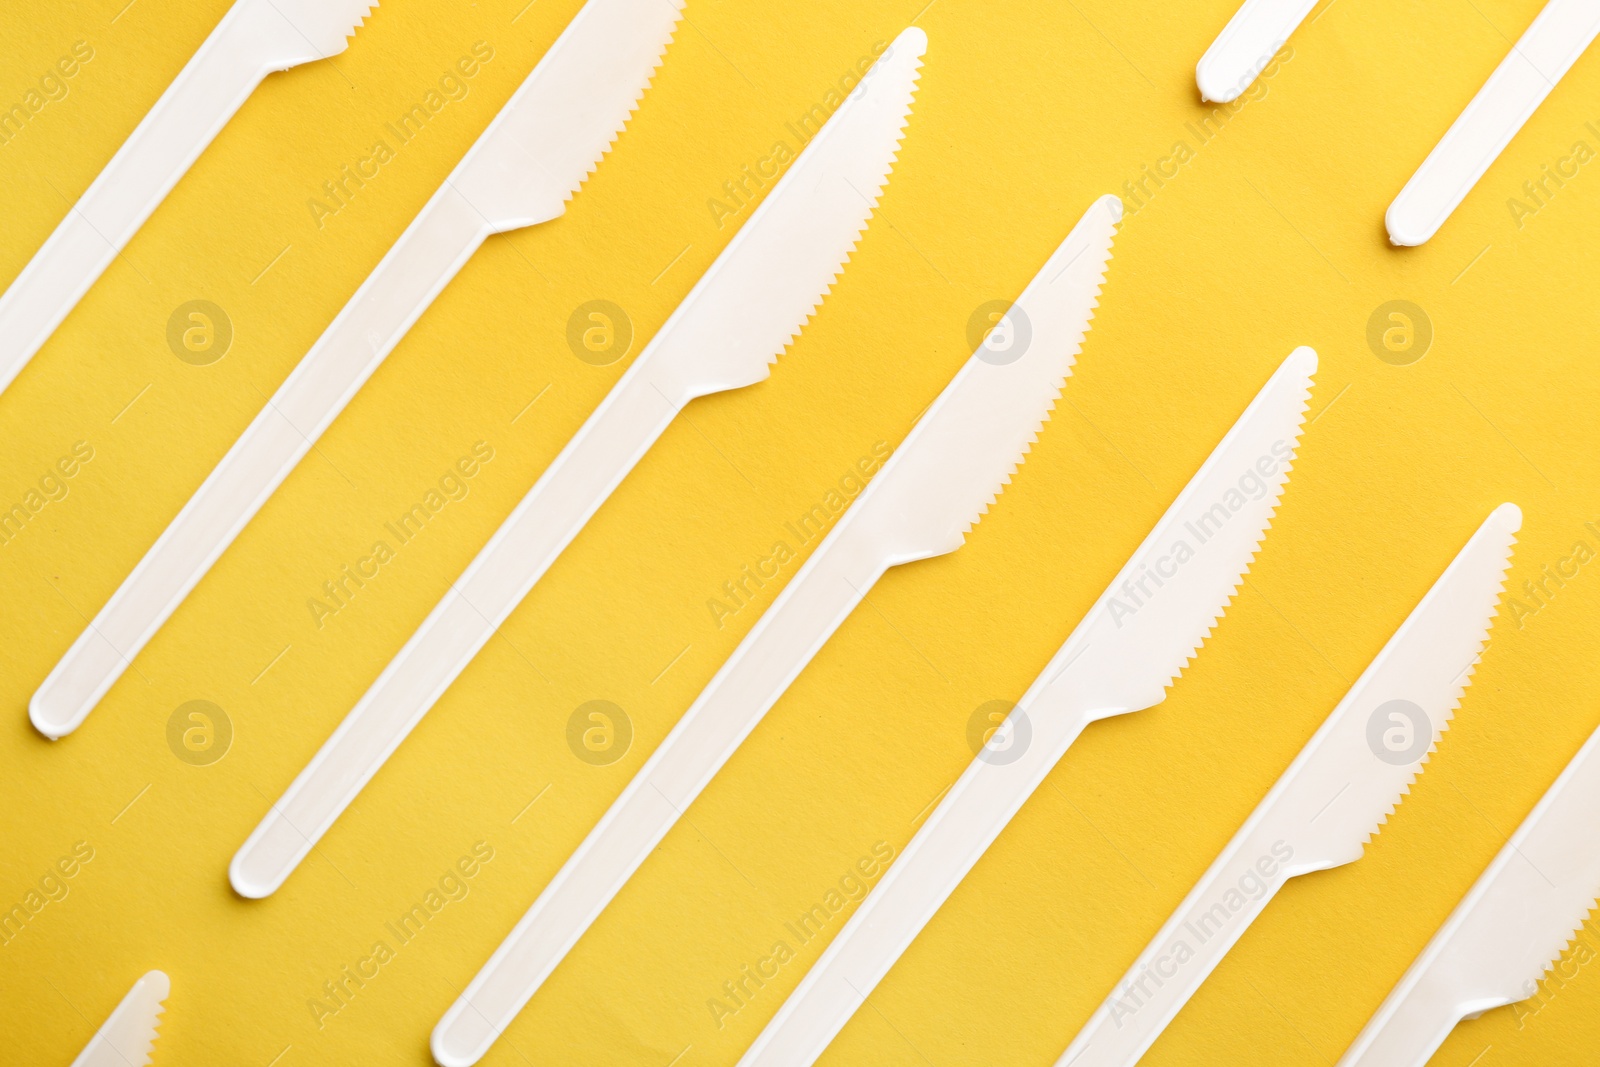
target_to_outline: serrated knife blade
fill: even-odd
[[[142,1067],[149,1064],[157,1035],[164,1002],[170,994],[170,980],[161,970],[152,970],[138,979],[73,1063],[71,1067]]]
[[[1106,197],[1091,207],[1040,277],[1019,302],[1034,321],[1030,344],[1003,361],[987,362],[982,349],[965,364],[789,583],[436,1027],[432,1039],[433,1056],[442,1067],[467,1067],[481,1057],[880,576],[897,563],[955,550],[1022,459],[1071,367],[1088,325],[1107,263],[1120,202]],[[933,463],[964,452],[983,452],[946,469],[943,479],[929,480]]]
[[[504,621],[691,398],[761,381],[831,288],[866,227],[892,169],[911,109],[926,38],[915,28],[902,35],[810,143],[598,408],[239,850],[230,867],[230,883],[244,897],[264,897],[277,889]]]
[[[342,53],[378,0],[237,0],[176,78],[0,298],[0,393],[10,384],[269,73]]]
[[[1562,955],[1600,898],[1600,757],[1600,733],[1591,736],[1438,931],[1339,1062],[1340,1067],[1423,1067],[1460,1020],[1534,996],[1539,982]]]
[[[1508,503],[1490,515],[1314,735],[1057,1062],[1057,1067],[1130,1067],[1137,1062],[1289,878],[1355,861],[1421,772],[1470,679],[1492,625],[1521,514]]]
[[[740,1067],[807,1067],[814,1063],[1085,728],[1096,716],[1156,704],[1225,610],[1265,534],[1289,476],[1317,360],[1309,349],[1300,349],[1281,365],[973,762],[969,766],[740,1061]],[[1215,503],[1227,511],[1201,541],[1193,532]],[[1095,671],[1118,674],[1113,688],[1085,683]],[[1119,690],[1133,695],[1109,705],[1098,695]]]
[[[55,740],[78,726],[478,247],[492,234],[552,219],[619,135],[653,77],[681,16],[682,0],[589,0],[427,204],[58,664],[30,700],[30,720],[41,733]]]

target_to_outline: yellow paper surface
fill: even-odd
[[[1386,246],[1382,211],[1539,9],[1539,0],[1323,3],[1269,79],[1206,141],[1192,73],[1235,1],[821,0],[785,5],[696,0],[632,126],[560,220],[487,242],[74,735],[49,743],[25,719],[29,696],[571,18],[579,0],[391,1],[339,57],[267,79],[0,401],[0,504],[20,503],[79,441],[94,454],[0,551],[0,907],[21,903],[80,841],[94,853],[0,950],[0,1061],[66,1064],[140,973],[159,966],[173,978],[155,1064],[425,1064],[431,1027],[798,566],[729,614],[707,606],[788,532],[877,442],[896,444],[969,353],[967,319],[983,302],[1015,296],[1093,198],[1163,168],[1121,228],[1101,308],[1064,400],[1019,474],[959,553],[891,572],[850,617],[506,1033],[486,1064],[734,1064],[854,906],[805,944],[787,929],[875,849],[902,849],[930,804],[971,759],[966,723],[982,703],[1018,697],[1285,354],[1309,343],[1323,359],[1301,458],[1251,579],[1164,705],[1089,729],[832,1045],[826,1064],[1049,1064],[1485,515],[1505,499],[1527,514],[1494,640],[1438,755],[1360,863],[1291,882],[1149,1052],[1148,1065],[1331,1064],[1600,718],[1600,563],[1571,564],[1576,542],[1600,551],[1600,392],[1594,367],[1600,167],[1560,161],[1599,143],[1600,56],[1582,59],[1433,242],[1401,253]],[[835,291],[765,384],[692,403],[286,885],[266,902],[232,896],[224,873],[231,854],[623,371],[578,360],[565,339],[573,310],[599,298],[626,309],[638,351],[750,214],[710,206],[854,65],[916,18],[932,42],[906,143],[879,213]],[[11,4],[0,16],[0,105],[18,101],[81,40],[94,54],[0,151],[0,283],[13,278],[222,16],[226,0],[84,0]],[[1600,1058],[1599,931],[1533,1002],[1459,1026],[1434,1064],[1539,1067]],[[494,56],[343,205],[321,188],[362,159],[477,41]],[[192,299],[222,307],[235,335],[223,359],[196,367],[168,348],[168,318]],[[1368,346],[1368,318],[1393,299],[1422,307],[1434,334],[1424,359],[1393,366]],[[568,718],[591,699],[622,707],[634,734],[623,757],[595,767],[567,746]],[[168,743],[169,719],[196,699],[221,707],[234,734],[222,760],[197,767]],[[494,457],[403,547],[385,530],[481,441]],[[395,556],[335,612],[308,605],[380,540]],[[723,990],[784,942],[795,952],[775,979],[736,1002]],[[443,905],[405,942],[389,926],[433,893]],[[1529,199],[1547,164],[1570,175]]]

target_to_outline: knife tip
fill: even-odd
[[[1291,353],[1286,361],[1293,372],[1300,373],[1308,377],[1315,374],[1319,366],[1319,358],[1317,353],[1311,346],[1299,346]]]
[[[1498,528],[1510,533],[1515,533],[1520,531],[1523,519],[1522,511],[1516,503],[1506,502],[1497,507],[1491,515],[1490,520]]]
[[[920,57],[925,54],[928,41],[926,32],[919,27],[909,26],[898,35],[891,47],[891,51],[903,47],[913,52],[916,57]]]

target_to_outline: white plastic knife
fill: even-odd
[[[276,890],[514,609],[690,399],[759,382],[816,309],[851,255],[888,179],[910,111],[926,37],[915,28],[901,35],[847,102],[831,117],[640,356],[236,854],[229,875],[237,893],[260,898]]]
[[[1406,794],[1450,720],[1490,633],[1521,514],[1514,505],[1504,504],[1486,520],[1311,739],[1058,1061],[1056,1067],[1132,1067],[1151,1045],[1289,878],[1354,862]]]
[[[1385,223],[1392,243],[1399,246],[1422,245],[1437,232],[1600,31],[1600,0],[1550,0],[1388,209]]]
[[[652,78],[679,21],[683,0],[589,0],[428,203],[35,693],[30,703],[30,719],[42,734],[57,739],[76,728],[480,244],[492,234],[555,219],[619,135]]]
[[[1588,740],[1415,961],[1339,1063],[1343,1067],[1423,1067],[1460,1020],[1534,996],[1539,981],[1560,958],[1600,896],[1600,735],[1599,731]]]
[[[149,1063],[156,1039],[164,1002],[170,993],[170,983],[167,975],[159,970],[152,970],[139,978],[73,1062],[72,1067],[143,1067]]]
[[[1310,348],[1295,351],[1279,368],[1025,694],[1005,725],[1021,737],[1015,717],[1026,716],[1030,742],[998,758],[988,749],[980,752],[740,1061],[740,1067],[810,1067],[1091,721],[1155,706],[1201,646],[1236,591],[1266,533],[1291,469],[1317,360]]]
[[[1247,0],[1197,64],[1196,78],[1203,100],[1222,103],[1233,101],[1250,86],[1271,59],[1315,6],[1316,0]]]
[[[441,1067],[464,1067],[478,1060],[880,576],[893,566],[955,551],[1009,480],[1053,406],[1089,327],[1122,206],[1116,197],[1104,197],[1093,205],[1016,304],[1011,323],[1026,315],[1032,341],[1013,346],[1002,359],[983,347],[965,364],[782,592],[433,1031],[432,1052]]]
[[[341,53],[378,0],[237,0],[192,58],[0,299],[0,392],[7,387],[266,76],[271,73]]]

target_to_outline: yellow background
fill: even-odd
[[[579,8],[578,0],[385,1],[340,57],[267,78],[0,401],[0,498],[9,506],[80,439],[96,456],[1,554],[0,903],[9,907],[80,839],[96,856],[0,955],[0,1060],[66,1064],[141,972],[163,967],[174,981],[155,1064],[425,1064],[431,1027],[772,598],[715,627],[705,603],[880,440],[896,443],[967,356],[966,320],[980,303],[1016,295],[1093,197],[1141,175],[1202,117],[1192,71],[1236,0],[818,0],[789,4],[693,0],[630,130],[559,221],[491,240],[468,264],[77,733],[52,744],[26,723],[30,694]],[[1540,8],[1540,0],[1336,0],[1292,38],[1293,60],[1120,232],[1099,316],[1059,410],[1017,478],[959,553],[892,572],[834,637],[508,1031],[486,1063],[733,1064],[821,950],[817,940],[720,1030],[705,1005],[880,840],[903,848],[923,811],[969,762],[966,721],[980,703],[1019,696],[1287,351],[1310,343],[1323,357],[1299,464],[1250,582],[1164,705],[1089,729],[827,1052],[826,1064],[1049,1064],[1484,516],[1508,498],[1527,513],[1509,584],[1537,577],[1600,520],[1600,376],[1594,369],[1600,174],[1592,164],[1519,229],[1505,202],[1600,123],[1600,55],[1583,58],[1433,242],[1404,253],[1386,246],[1383,209]],[[915,18],[932,42],[904,149],[878,215],[832,297],[764,384],[691,404],[281,892],[261,903],[232,896],[224,872],[234,850],[621,373],[578,361],[564,341],[571,310],[592,298],[616,301],[647,340],[737,229],[716,226],[706,204],[856,62]],[[1148,1065],[1332,1063],[1600,718],[1600,578],[1588,566],[1535,616],[1501,614],[1490,649],[1439,754],[1361,862],[1288,885],[1145,1058]],[[0,155],[0,281],[9,283],[214,26],[227,0],[23,0],[2,16],[0,102],[10,104],[79,39],[96,55]],[[1433,1063],[1503,1067],[1590,1063],[1600,1057],[1600,975],[1585,967],[1534,1016],[1501,1009],[1458,1028]],[[318,629],[305,602],[481,439],[497,457],[357,598]],[[496,50],[470,87],[320,231],[305,204],[480,39]],[[495,859],[339,1013],[317,1024],[307,1003],[480,840]],[[591,698],[619,703],[637,732],[626,758],[596,769],[566,748],[567,716]],[[195,368],[166,347],[168,315],[193,298],[226,308],[236,339],[220,363]],[[1426,308],[1437,337],[1420,363],[1392,367],[1366,345],[1368,315],[1393,298]],[[194,768],[167,748],[168,715],[194,698],[225,708],[236,734],[223,761]]]

